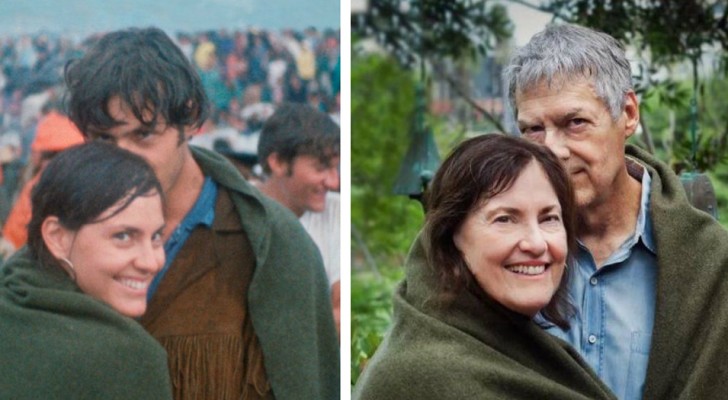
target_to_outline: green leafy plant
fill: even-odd
[[[355,55],[352,61],[352,94],[351,98],[352,118],[352,168],[351,211],[352,229],[355,235],[352,240],[355,267],[359,266],[358,262],[367,252],[383,259],[404,254],[422,222],[423,213],[420,205],[404,196],[398,196],[393,193],[394,180],[408,146],[414,108],[415,84],[416,80],[413,73],[404,69],[388,56],[371,54]]]
[[[351,385],[355,384],[367,363],[379,346],[386,331],[389,327],[392,315],[392,297],[397,285],[403,279],[403,269],[399,267],[383,268],[381,274],[365,273],[358,273],[352,276],[351,287]]]

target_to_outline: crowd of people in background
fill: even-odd
[[[179,32],[171,36],[198,71],[211,106],[211,116],[193,140],[195,144],[217,150],[233,160],[247,178],[256,178],[255,170],[258,134],[265,120],[284,102],[305,103],[329,115],[338,121],[340,80],[339,31],[308,28],[301,31],[287,30],[276,31],[250,28],[237,30],[224,29],[192,33]],[[40,121],[49,114],[63,111],[64,82],[62,72],[69,61],[80,57],[103,33],[83,37],[39,33],[0,37],[0,166],[0,222],[5,223],[13,203],[24,183],[32,178],[40,167],[31,149]]]

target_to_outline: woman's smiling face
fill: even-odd
[[[86,224],[77,231],[66,231],[68,247],[66,258],[71,261],[76,277],[76,282],[83,292],[109,305],[121,314],[131,317],[139,317],[145,312],[147,303],[147,290],[154,276],[163,267],[165,259],[162,237],[164,222],[161,196],[155,192],[135,198],[123,211],[110,217],[117,209],[118,205],[112,207],[100,215],[97,222]]]
[[[492,298],[511,310],[531,317],[548,304],[558,288],[564,272],[567,254],[567,238],[558,197],[542,167],[535,161],[531,161],[523,170],[510,188],[490,198],[470,213],[454,236],[454,242],[481,288]]]

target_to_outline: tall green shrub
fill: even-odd
[[[415,88],[415,78],[411,72],[402,69],[395,61],[384,55],[370,54],[353,56],[351,73],[352,79],[351,112],[352,118],[352,161],[351,217],[352,229],[358,231],[352,241],[355,268],[366,250],[376,255],[375,260],[383,260],[393,256],[402,257],[423,222],[423,212],[418,203],[402,196],[394,195],[392,191],[394,180],[409,143],[410,127],[413,119]]]

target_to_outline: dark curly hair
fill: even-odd
[[[333,157],[339,156],[340,150],[340,130],[338,125],[326,114],[308,105],[295,103],[287,103],[281,105],[265,123],[262,129],[258,144],[258,159],[265,172],[270,174],[270,167],[267,161],[268,156],[276,152],[280,160],[290,164],[298,155],[308,155],[318,158],[322,164],[328,165]]]
[[[121,123],[110,116],[108,109],[110,99],[118,96],[123,103],[128,105],[133,115],[144,125],[153,129],[158,121],[178,127],[180,132],[180,144],[185,139],[181,127],[190,126],[199,128],[209,115],[209,105],[200,78],[194,68],[178,47],[164,32],[157,28],[133,28],[107,33],[97,41],[81,59],[69,61],[65,69],[65,81],[68,88],[66,100],[70,117],[84,135],[91,137]]]

